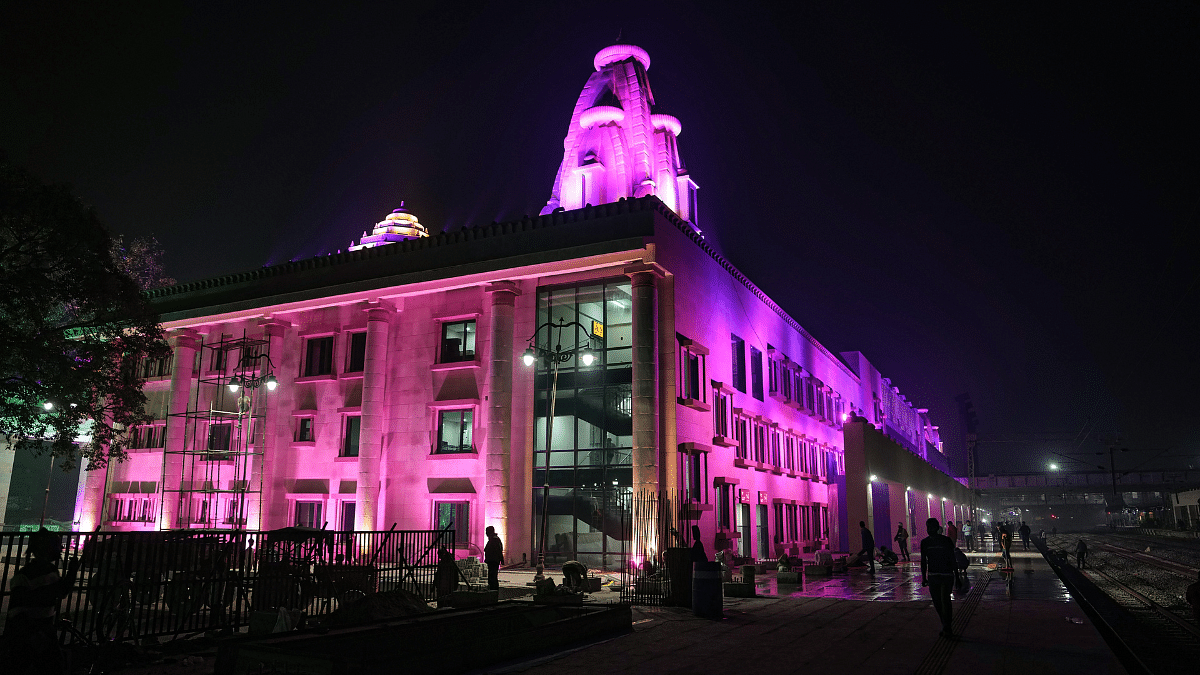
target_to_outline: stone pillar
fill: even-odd
[[[492,303],[490,339],[491,361],[489,372],[487,420],[487,435],[484,494],[484,526],[493,525],[503,541],[509,536],[508,522],[510,490],[512,485],[510,472],[511,446],[514,312],[516,297],[522,293],[515,282],[502,281],[487,285],[485,290],[490,294]]]
[[[187,425],[187,418],[181,415],[187,412],[189,401],[191,397],[196,356],[199,346],[197,333],[185,328],[172,337],[174,343],[170,394],[169,394],[164,447],[164,464],[161,515],[159,525],[160,529],[172,529],[180,527],[180,519],[182,515],[180,490],[182,485]]]
[[[632,312],[633,348],[632,365],[633,487],[635,495],[644,490],[657,491],[659,487],[658,455],[657,374],[657,350],[655,313],[657,268],[651,265],[634,265],[623,270],[632,279]]]
[[[252,463],[246,503],[246,529],[253,531],[284,527],[288,525],[286,514],[276,503],[276,482],[281,473],[281,460],[279,420],[279,399],[283,393],[279,388],[273,392],[262,385],[256,392],[255,411],[262,414],[261,447],[258,454],[249,458]],[[283,332],[289,323],[273,320],[261,323],[267,343],[265,351],[271,363],[263,363],[259,374],[265,376],[268,372],[275,375],[278,381],[281,377]]]
[[[377,305],[367,307],[368,320],[367,324],[361,412],[359,453],[354,526],[356,530],[382,530],[382,514],[380,510],[381,463],[385,409],[385,384],[387,373],[388,321],[389,311]]]
[[[104,513],[106,494],[106,487],[109,470],[108,466],[101,468],[93,468],[90,460],[84,460],[82,476],[83,487],[80,496],[77,501],[75,520],[79,522],[79,531],[89,532],[94,531],[101,525]],[[6,484],[3,495],[6,499],[8,492]]]

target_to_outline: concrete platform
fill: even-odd
[[[773,673],[856,672],[935,675],[956,673],[1022,675],[1118,675],[1127,673],[1086,616],[1038,553],[1015,551],[1013,573],[987,568],[998,561],[996,554],[972,554],[972,589],[954,601],[956,639],[938,638],[940,624],[925,589],[921,589],[917,562],[879,570],[873,575],[863,570],[808,581],[804,589],[777,583],[773,572],[757,578],[758,598],[725,598],[725,620],[700,620],[683,608],[633,608],[633,633],[566,653],[489,667],[478,673],[691,673],[724,670]]]

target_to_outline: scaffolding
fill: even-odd
[[[269,369],[269,341],[261,338],[248,338],[245,334],[240,338],[222,337],[212,342],[202,342],[199,351],[199,375],[185,412],[168,415],[168,424],[183,424],[185,428],[183,449],[164,450],[162,504],[177,500],[178,521],[163,524],[170,529],[243,529],[259,526],[258,522],[248,523],[248,517],[256,518],[261,508],[265,426],[265,391],[249,386],[233,391],[229,385],[236,376],[242,383],[261,382],[260,375]],[[167,477],[172,465],[181,467],[181,475]],[[178,463],[172,462],[170,455],[182,455]]]

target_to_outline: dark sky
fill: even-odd
[[[773,4],[553,3],[310,5],[251,3],[9,3],[0,13],[0,152],[50,182],[67,182],[117,233],[158,236],[173,277],[190,280],[341,249],[403,200],[434,231],[536,214],[549,195],[574,101],[592,69],[592,55],[619,35],[649,50],[657,106],[682,120],[681,153],[701,191],[701,225],[709,239],[832,351],[861,350],[915,403],[930,408],[950,447],[964,444],[954,396],[969,391],[979,413],[983,470],[1043,468],[1055,451],[1101,451],[1114,435],[1136,452],[1122,456],[1120,468],[1200,465],[1196,341],[1199,267],[1188,235],[1200,214],[1196,108],[1200,10],[1196,3],[1091,3],[1083,13],[1055,7],[813,3],[831,7],[779,10]]]

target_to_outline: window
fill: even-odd
[[[299,527],[320,528],[323,523],[322,518],[322,510],[323,504],[320,502],[297,502],[295,506],[295,518],[294,525]]]
[[[691,502],[698,503],[703,501],[705,497],[704,483],[704,476],[706,472],[706,453],[700,452],[680,453],[681,470],[684,488],[684,500]]]
[[[239,501],[235,499],[231,499],[225,503],[225,513],[223,523],[229,525],[244,525],[245,519],[238,516],[241,510]]]
[[[310,338],[306,341],[306,353],[304,365],[304,376],[315,376],[332,374],[333,346],[334,336]]]
[[[733,520],[732,513],[734,494],[734,485],[726,483],[720,483],[716,485],[717,517],[717,525],[720,530],[733,530]]]
[[[706,380],[706,358],[708,350],[682,336],[677,336],[679,344],[679,354],[677,396],[688,405],[687,401],[705,403],[703,384]]]
[[[210,361],[210,370],[215,371],[220,371],[224,369],[227,358],[226,357],[226,350],[218,348],[212,350]]]
[[[131,449],[160,448],[164,447],[165,433],[165,426],[157,425],[151,426],[143,426],[131,428],[128,438],[129,442],[127,446]]]
[[[731,362],[733,386],[739,391],[743,393],[747,392],[746,383],[745,341],[735,335],[731,335]]]
[[[122,496],[120,497],[111,497],[106,515],[106,521],[131,522],[153,522],[156,512],[156,501],[152,498],[144,497]]]
[[[232,432],[232,425],[228,423],[214,423],[209,425],[207,444],[207,450],[214,452],[230,452]]]
[[[787,535],[790,541],[799,541],[798,515],[798,505],[792,504],[788,504],[786,510],[786,517]]]
[[[466,453],[473,452],[472,439],[473,411],[465,408],[465,410],[450,410],[440,411],[438,415],[438,438],[434,454]]]
[[[764,401],[762,352],[752,346],[750,349],[752,389],[752,395],[760,401]]]
[[[454,502],[434,502],[434,508],[436,529],[441,530],[448,528],[454,529],[454,548],[469,548],[470,538],[469,502],[463,501]]]
[[[476,321],[472,320],[444,322],[442,326],[441,352],[440,363],[450,363],[474,360],[476,345]]]
[[[362,372],[365,367],[366,332],[356,332],[349,335],[349,351],[346,372]]]
[[[143,379],[169,376],[171,373],[171,355],[154,358],[147,357],[142,359],[141,368],[141,375]]]
[[[297,425],[295,441],[302,442],[311,442],[315,440],[314,435],[314,419],[311,417],[303,417],[297,419]]]
[[[359,457],[359,443],[360,437],[361,417],[356,415],[345,416],[343,441],[341,457]]]
[[[735,429],[737,444],[735,451],[736,457],[740,459],[747,459],[750,455],[751,435],[750,420],[742,415],[738,415],[735,420]]]

